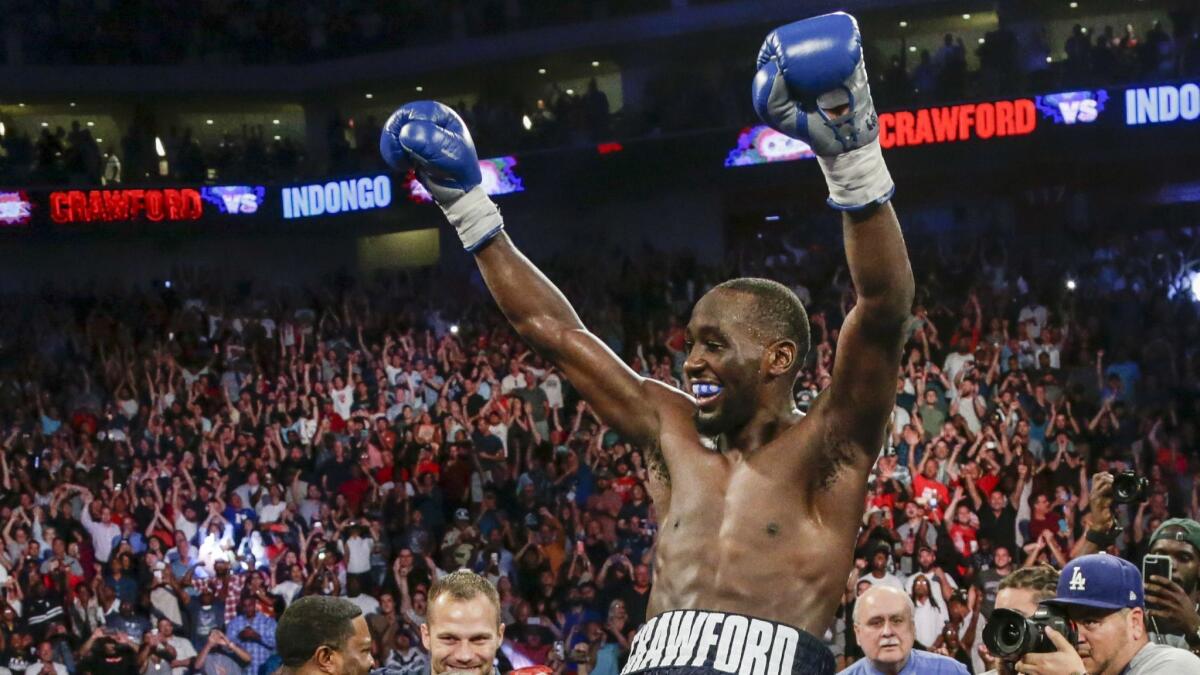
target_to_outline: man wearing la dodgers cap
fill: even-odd
[[[1017,665],[1017,672],[1039,675],[1087,674],[1092,675],[1123,675],[1200,673],[1200,658],[1185,650],[1150,642],[1145,624],[1145,607],[1142,578],[1137,567],[1124,559],[1099,552],[1072,560],[1061,573],[1055,598],[1044,603],[1064,608],[1078,635],[1078,643],[1072,646],[1064,636],[1050,628],[1045,630],[1057,648],[1056,652],[1027,654]]]

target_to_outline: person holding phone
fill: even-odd
[[[1184,648],[1200,654],[1200,551],[1200,523],[1192,519],[1177,518],[1164,521],[1151,536],[1149,552],[1144,562],[1143,574],[1152,641]]]

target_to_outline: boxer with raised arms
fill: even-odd
[[[829,205],[842,211],[846,256],[858,299],[839,335],[831,384],[805,417],[795,406],[792,389],[809,348],[809,325],[803,306],[789,289],[770,280],[739,278],[715,286],[696,303],[688,324],[683,391],[637,375],[584,326],[566,298],[514,245],[495,206],[480,187],[481,175],[470,133],[452,109],[430,100],[405,104],[389,118],[381,136],[381,153],[393,168],[414,168],[476,261],[497,304],[523,340],[558,367],[607,424],[644,449],[651,468],[649,486],[660,522],[648,622],[637,632],[624,673],[833,673],[833,658],[818,638],[832,621],[849,573],[870,470],[884,440],[915,286],[905,245],[890,199],[894,188],[878,142],[878,122],[868,87],[857,22],[839,12],[789,24],[769,33],[761,49],[752,91],[756,112],[774,129],[808,143],[816,153],[830,191]]]

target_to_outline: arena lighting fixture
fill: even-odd
[[[1052,63],[1052,57],[1048,55],[1046,58],[1046,62],[1048,63]]]
[[[1074,291],[1077,287],[1077,283],[1074,279],[1068,278],[1066,281],[1066,287],[1068,291]]]
[[[574,94],[574,90],[570,88],[568,88],[565,93],[570,96],[573,96]]]
[[[41,127],[45,128],[49,127],[49,123],[47,122],[41,122]]]
[[[970,20],[971,18],[971,14],[965,12],[962,16],[963,20]]]
[[[374,98],[372,93],[366,93],[365,96],[365,98],[369,100]]]
[[[600,63],[599,61],[592,61],[591,64],[593,68],[599,67]]]
[[[278,125],[281,123],[279,119],[273,119],[272,122],[273,125]]]
[[[1074,9],[1078,8],[1078,3],[1076,2],[1070,2],[1069,5],[1070,9]]]
[[[523,115],[522,120],[522,126],[526,131],[530,131],[532,128],[532,122],[531,118],[527,115]]]
[[[97,138],[95,139],[97,143],[103,143],[105,139],[101,138]]]
[[[76,103],[74,102],[69,102],[69,107],[73,107],[72,108],[76,107]]]
[[[423,87],[424,86],[418,85],[415,87],[415,91],[419,92],[423,92]]]
[[[166,157],[166,152],[162,141],[160,137],[156,136],[155,139],[155,152],[158,157]]]
[[[1200,302],[1200,268],[1200,261],[1194,261],[1184,266],[1184,271],[1177,276],[1175,282],[1169,286],[1167,295],[1170,300],[1183,293],[1188,293],[1192,301],[1196,302]]]
[[[985,44],[985,38],[982,37],[978,39],[978,43],[981,44]]]
[[[764,217],[764,222],[776,222],[780,220],[780,215],[768,215]]]
[[[212,125],[214,124],[214,120],[212,119],[206,119],[205,123],[207,124],[205,125]]]
[[[275,135],[274,134],[273,139],[277,141],[281,140],[281,136],[279,135]]]
[[[539,68],[537,72],[541,75],[545,75],[547,71],[545,68]]]
[[[905,20],[901,20],[899,23],[899,27],[904,28],[908,27],[908,22]]]
[[[3,122],[1,120],[0,122],[0,137],[1,137],[5,136],[6,132],[6,128]]]
[[[26,104],[22,102],[20,102],[19,101],[18,106],[22,108],[26,107]]]
[[[89,121],[86,123],[88,127],[94,127],[95,125],[94,121]]]
[[[452,324],[449,328],[451,334],[457,335],[459,332],[459,326],[456,324]]]
[[[910,44],[909,48],[909,52],[915,53],[916,51],[917,53],[917,47],[915,46],[911,46]]]

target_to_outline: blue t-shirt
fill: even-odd
[[[914,649],[911,653],[908,661],[898,675],[970,675],[965,666],[952,658],[924,651]],[[844,670],[840,671],[837,675],[881,675],[880,671],[875,668],[867,658],[863,658]]]

